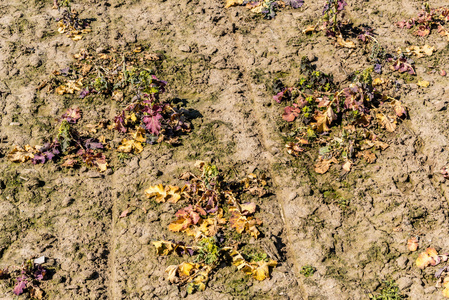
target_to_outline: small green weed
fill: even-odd
[[[390,280],[392,281],[384,281],[383,286],[380,291],[379,294],[375,295],[371,294],[369,296],[370,299],[375,300],[398,300],[405,299],[405,297],[401,294],[397,285],[394,281]]]
[[[310,277],[311,276],[316,272],[316,268],[310,265],[307,265],[302,267],[300,273],[306,277]]]

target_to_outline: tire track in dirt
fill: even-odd
[[[109,284],[109,288],[111,299],[119,299],[119,295],[117,289],[117,276],[116,255],[117,239],[116,226],[118,213],[117,204],[118,199],[117,192],[112,194],[111,225],[111,234],[109,242],[110,253],[108,261],[108,267],[110,275]],[[111,175],[111,183],[113,188],[117,186],[117,182],[118,182],[116,173]],[[116,114],[114,105],[111,105],[110,119],[114,118]]]
[[[248,63],[248,56],[243,46],[244,42],[243,37],[239,32],[234,32],[234,39],[236,46],[236,51],[240,59],[243,75],[243,80],[248,92],[245,94],[248,95],[252,105],[255,118],[255,126],[258,132],[257,135],[264,153],[263,158],[269,167],[270,174],[275,175],[273,165],[278,158],[274,156],[279,152],[276,146],[280,144],[280,140],[276,141],[273,132],[267,130],[268,126],[264,125],[263,114],[266,109],[263,104],[266,103],[266,99],[257,95],[263,95],[264,93],[260,86],[253,84],[249,74],[250,66]],[[293,258],[293,267],[296,279],[299,285],[301,295],[295,294],[295,299],[306,299],[307,295],[299,275],[300,267],[298,264],[293,249],[289,246],[293,243],[290,243],[292,232],[289,225],[290,220],[285,218],[284,201],[286,188],[290,191],[285,185],[286,181],[282,178],[277,176],[273,176],[274,188],[276,189],[274,193],[277,199],[282,221],[287,233],[286,243],[287,247],[287,256]],[[228,11],[228,16],[234,24],[238,21],[232,17],[231,11]],[[270,27],[273,36],[277,39],[276,35]]]

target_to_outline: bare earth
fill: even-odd
[[[365,24],[375,28],[379,42],[392,52],[398,47],[429,44],[438,50],[433,56],[416,60],[417,76],[413,79],[392,73],[401,83],[400,96],[411,116],[384,138],[391,146],[372,164],[359,164],[347,175],[336,167],[322,176],[313,171],[313,160],[305,156],[295,159],[284,150],[281,113],[283,108],[273,101],[270,86],[274,79],[282,75],[284,81],[293,83],[297,77],[301,56],[316,57],[317,69],[334,74],[336,81],[346,79],[346,74],[369,66],[361,48],[354,50],[339,48],[321,34],[302,36],[301,30],[321,17],[322,5],[307,1],[302,9],[283,9],[274,20],[265,20],[242,7],[224,8],[223,1],[125,0],[77,0],[71,5],[85,18],[92,18],[92,32],[76,42],[57,32],[55,19],[60,15],[51,2],[10,0],[0,4],[0,269],[33,257],[46,256],[57,272],[41,286],[49,299],[365,299],[380,289],[384,280],[394,280],[409,299],[443,299],[441,289],[435,288],[434,270],[419,270],[413,265],[418,253],[408,253],[406,246],[409,236],[420,236],[420,250],[431,246],[448,252],[448,186],[439,172],[448,160],[448,79],[430,71],[432,66],[449,71],[449,48],[446,40],[435,33],[424,39],[396,27],[394,22],[415,16],[421,7],[421,1],[348,1],[348,16],[356,25]],[[54,132],[55,119],[75,104],[83,109],[83,125],[113,118],[119,110],[114,102],[89,104],[73,97],[46,93],[35,88],[55,70],[65,68],[82,48],[117,48],[135,44],[166,55],[158,74],[169,86],[168,97],[181,99],[195,114],[192,132],[184,137],[181,146],[148,145],[142,153],[122,163],[112,151],[107,157],[112,169],[102,174],[91,168],[66,169],[51,163],[43,165],[13,164],[5,156],[14,145],[39,144]],[[280,260],[270,280],[258,282],[243,276],[232,267],[220,269],[209,282],[205,291],[192,295],[165,280],[164,270],[175,258],[157,256],[150,241],[176,237],[166,229],[177,209],[168,203],[157,206],[145,198],[143,190],[152,184],[182,184],[176,177],[191,169],[197,159],[211,162],[240,176],[256,171],[266,173],[271,179],[273,194],[259,202],[263,237],[252,243]],[[149,207],[148,214],[136,209],[127,218],[118,218],[129,203]],[[0,299],[13,299],[12,289],[0,280]],[[299,272],[304,265],[313,265],[317,272],[307,279]],[[423,79],[432,83],[428,89],[418,88],[416,82]],[[343,198],[350,204],[344,210],[336,201]],[[433,1],[432,6],[444,5],[445,1]],[[111,142],[115,147],[120,140],[118,135]]]

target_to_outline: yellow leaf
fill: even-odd
[[[338,37],[337,35],[337,41],[338,45],[339,45],[346,48],[356,48],[356,46],[354,42],[350,41],[345,41],[342,36],[343,35],[339,35]]]
[[[66,86],[62,85],[58,86],[55,90],[55,94],[56,93],[60,95],[64,95],[62,94],[68,93],[67,90]]]
[[[178,283],[179,280],[177,276],[178,266],[179,265],[171,265],[166,268],[165,272],[168,273],[167,279],[172,283]]]
[[[101,163],[97,161],[96,165],[98,169],[102,172],[106,171],[107,170],[107,166],[108,166],[107,162],[101,162]]]
[[[242,0],[226,0],[226,3],[225,8],[228,8],[234,6],[242,5],[244,1]]]
[[[426,44],[422,47],[415,46],[411,46],[406,48],[406,52],[409,54],[414,54],[419,58],[426,56],[424,55],[430,56],[432,55],[435,48],[430,46]]]
[[[32,147],[28,145],[26,145],[22,148],[18,146],[14,146],[14,148],[8,153],[7,157],[10,161],[15,162],[22,162],[22,163],[33,158],[34,158],[34,154],[32,154],[37,152],[36,147]]]
[[[82,39],[82,36],[80,35],[74,35],[70,38],[74,41],[77,41]]]
[[[449,288],[445,288],[442,292],[443,296],[447,298],[449,298]]]
[[[386,116],[384,114],[378,113],[380,114],[376,114],[376,116],[380,124],[389,132],[394,132],[396,128],[395,119],[394,121],[390,121],[390,119]]]
[[[307,26],[304,30],[303,28],[302,32],[304,34],[312,33],[316,30],[316,26],[312,25]]]
[[[181,197],[180,193],[179,195],[180,188],[176,186],[168,186],[166,187],[167,193],[166,191],[166,196],[168,196],[168,197],[167,201],[171,203],[177,203],[178,201]]]
[[[273,260],[268,261],[270,262],[261,261],[257,262],[257,267],[253,272],[253,277],[257,280],[262,281],[268,277],[269,277],[269,267],[275,267],[277,264],[277,262]]]
[[[124,138],[121,143],[121,144],[117,149],[118,152],[122,152],[127,153],[133,152],[137,154],[143,151],[143,147],[140,141],[132,140],[128,140],[125,138]],[[137,132],[133,134],[133,137],[138,138],[136,139],[141,140],[141,135]]]
[[[229,220],[231,225],[231,227],[236,229],[237,233],[242,233],[245,229],[247,223],[247,219],[238,212],[234,211],[231,216]]]
[[[191,227],[187,228],[182,232],[186,234],[186,235],[191,236],[198,240],[205,237],[203,232],[201,229],[201,225],[200,227],[196,226],[195,227]],[[176,232],[181,230],[170,230]],[[169,227],[170,229],[170,225],[171,225],[170,223]],[[203,221],[202,225],[204,223]],[[182,228],[181,229],[182,231]]]
[[[197,264],[193,264],[185,262],[184,262],[179,265],[179,274],[183,276],[190,276],[190,273],[192,269],[194,269]]]
[[[136,131],[133,135],[134,140],[142,143],[146,141],[145,134],[145,129],[140,127],[138,127]],[[137,121],[137,119],[134,114],[134,117]]]
[[[192,224],[191,219],[185,219],[181,218],[169,224],[168,228],[169,230],[174,232],[178,232],[182,231],[186,229]]]
[[[421,252],[423,253],[420,253],[416,261],[416,266],[421,269],[423,269],[428,266],[429,266],[432,260],[432,258],[425,252]]]
[[[151,243],[154,245],[156,249],[156,253],[159,255],[168,255],[174,250],[173,245],[171,242],[167,241],[155,241]]]
[[[260,5],[251,8],[250,11],[254,13],[263,13],[261,12],[265,9],[261,1]]]
[[[424,88],[426,88],[431,84],[427,81],[423,80],[424,81],[418,81],[417,85]]]
[[[167,195],[167,194],[162,184],[159,184],[155,186],[150,186],[149,188],[144,191],[147,197],[150,198],[154,196],[156,197],[156,202],[161,203],[161,202],[165,202],[165,198]]]
[[[207,218],[209,219],[204,219],[201,224],[199,230],[207,236],[213,236],[217,233],[218,229],[215,221],[213,218]]]
[[[385,80],[382,78],[375,78],[373,81],[373,86],[376,86],[381,85],[385,83]]]

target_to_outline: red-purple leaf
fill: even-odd
[[[294,121],[296,117],[298,117],[301,112],[301,110],[296,107],[292,107],[288,106],[284,108],[284,112],[282,116],[282,117],[285,121],[290,122]]]
[[[147,115],[143,117],[143,122],[145,123],[145,127],[150,133],[154,135],[158,135],[160,130],[161,130],[161,125],[159,120],[162,119],[162,115],[158,113],[154,115]]]
[[[20,276],[22,277],[17,278],[18,281],[15,287],[14,286],[14,291],[13,291],[15,295],[20,295],[24,292],[23,291],[27,286],[27,277],[23,275],[24,276]]]

